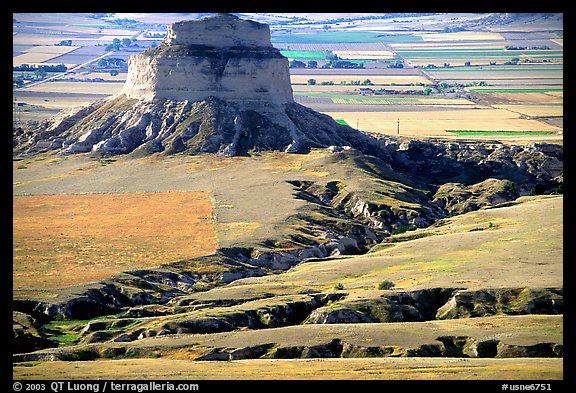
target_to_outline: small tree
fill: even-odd
[[[111,70],[110,73],[111,76],[117,76],[119,73],[119,71],[117,70]]]
[[[316,80],[311,78],[312,79],[308,79],[307,82],[308,85],[316,85]]]
[[[309,60],[306,67],[309,68],[315,68],[313,69],[317,68],[318,64],[317,61],[313,60],[310,61]]]
[[[378,285],[378,289],[383,290],[387,290],[392,288],[396,286],[395,285],[392,281],[388,280],[384,280]]]
[[[39,79],[42,79],[46,77],[47,73],[43,68],[39,68],[34,71],[34,75]]]
[[[471,66],[471,62],[469,61],[467,61],[463,64],[466,66]]]
[[[306,66],[307,65],[303,62],[298,60],[293,60],[289,62],[289,67],[292,68],[305,68]]]

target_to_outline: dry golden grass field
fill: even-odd
[[[13,196],[13,280],[15,289],[41,289],[60,288],[100,280],[127,270],[150,267],[181,259],[210,254],[215,251],[216,243],[211,204],[207,194],[202,192],[170,192],[148,193],[134,193],[106,194],[81,194]]]
[[[267,380],[271,379],[326,380],[368,379],[375,380],[475,380],[479,379],[492,380],[532,380],[536,374],[541,380],[559,380],[563,378],[563,359],[542,358],[476,359],[452,358],[368,358],[346,359],[336,358],[334,359],[269,359],[241,360],[221,362],[162,359],[141,359],[105,360],[86,362],[46,362],[13,368],[13,379],[44,379],[48,376],[52,379],[143,379],[176,380],[188,379],[197,380]]]
[[[45,83],[44,83],[28,88],[27,91],[34,92],[43,92],[48,93],[52,92],[57,93],[73,93],[96,94],[102,94],[111,95],[120,91],[123,87],[123,83],[113,82],[99,82],[95,83],[85,82],[59,81],[57,80]]]

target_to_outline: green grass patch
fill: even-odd
[[[343,125],[350,126],[345,120],[337,119],[334,120],[339,124]]]
[[[520,135],[549,135],[555,133],[551,131],[484,131],[462,130],[448,130],[446,131],[455,134],[459,136],[481,136],[485,135],[488,136],[509,135],[513,136]]]
[[[292,59],[316,60],[322,60],[326,59],[326,55],[320,51],[306,51],[286,50],[280,50],[281,54],[286,57]]]

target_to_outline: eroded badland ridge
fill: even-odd
[[[287,59],[271,45],[268,25],[226,14],[170,25],[163,44],[130,58],[128,77],[120,94],[64,113],[31,129],[14,131],[14,157],[27,162],[15,175],[14,197],[95,194],[201,192],[210,193],[217,244],[216,253],[126,271],[103,279],[66,287],[34,288],[14,282],[14,362],[68,361],[109,358],[156,358],[198,360],[409,357],[504,358],[517,357],[561,358],[563,354],[562,202],[563,152],[562,145],[427,141],[396,137],[372,137],[294,102]],[[63,347],[56,344],[65,337],[73,337]]]

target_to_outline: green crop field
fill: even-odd
[[[290,59],[296,59],[317,60],[321,60],[326,59],[326,55],[320,51],[307,51],[285,50],[280,50],[281,54],[286,57]]]

